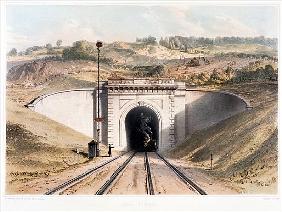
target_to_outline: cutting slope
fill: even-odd
[[[168,155],[174,158],[182,159],[198,167],[205,169],[210,168],[210,154],[213,154],[213,170],[209,173],[224,180],[232,181],[234,186],[242,189],[242,192],[251,193],[274,193],[277,189],[277,154],[278,149],[277,128],[277,96],[269,100],[259,104],[251,110],[245,111],[204,130],[199,131],[194,134],[178,147],[168,153]]]
[[[76,154],[73,150],[80,147],[80,151],[87,152],[87,143],[92,139],[51,120],[39,114],[34,113],[26,108],[7,99],[7,114],[6,137],[6,171],[7,191],[8,193],[12,192],[14,187],[17,185],[35,178],[41,177],[45,177],[55,172],[58,172],[77,163],[83,163],[87,161],[87,153],[85,156]]]

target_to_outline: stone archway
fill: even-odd
[[[130,110],[127,114],[125,120],[125,127],[127,143],[127,147],[131,150],[139,151],[143,152],[144,151],[155,151],[158,149],[159,139],[159,121],[157,116],[155,112],[151,109],[147,107],[142,106],[138,106]]]
[[[177,82],[171,79],[159,79],[155,80],[143,79],[120,79],[116,80],[110,80],[100,85],[100,104],[102,116],[104,120],[101,125],[101,141],[105,144],[110,144],[114,145],[115,149],[123,151],[127,149],[127,143],[125,121],[128,112],[134,108],[142,106],[152,109],[157,116],[159,124],[159,137],[158,150],[163,151],[175,146],[177,142],[184,142],[185,138],[190,136],[197,131],[208,127],[247,109],[251,106],[242,98],[231,93],[212,91],[206,91],[194,89],[186,89],[184,82]],[[32,110],[50,118],[88,136],[96,138],[96,131],[92,129],[96,126],[94,120],[96,113],[97,89],[91,88],[80,89],[61,91],[40,96],[26,106]]]
[[[122,113],[120,117],[119,124],[119,146],[122,147],[124,148],[122,149],[130,150],[130,142],[128,139],[126,125],[126,118],[130,112],[138,108],[142,108],[150,112],[155,115],[155,120],[157,127],[157,147],[160,147],[162,144],[162,120],[160,112],[156,109],[156,107],[151,104],[147,103],[142,101],[142,102],[135,103],[128,106]]]

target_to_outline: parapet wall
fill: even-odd
[[[53,120],[54,120],[71,128],[88,136],[93,136],[93,95],[94,91],[93,87],[88,89],[68,90],[40,96],[27,106],[34,111],[44,115]]]
[[[196,131],[206,128],[232,116],[247,109],[249,105],[245,100],[238,96],[231,93],[215,91],[190,90],[186,90],[186,99],[185,116],[186,124],[185,122],[186,130],[186,137],[190,135]]]
[[[161,99],[156,102],[162,105],[162,114],[170,114],[173,110],[174,128],[174,136],[175,142],[182,142],[185,138],[198,130],[203,129],[219,122],[247,109],[249,104],[243,99],[233,94],[229,93],[212,91],[192,90],[182,88],[176,90],[174,94],[175,98],[173,104],[166,106],[166,101]],[[95,136],[96,129],[94,125],[95,111],[96,105],[94,100],[96,99],[96,89],[92,88],[85,88],[87,89],[68,90],[41,96],[37,98],[28,105],[29,108],[52,119],[90,137]],[[101,102],[101,109],[102,115],[105,119],[102,128],[102,139],[103,143],[108,143],[108,127],[114,120],[108,122],[108,97],[107,88],[103,87],[102,89]],[[146,97],[146,92],[151,93],[145,90],[135,94],[139,101],[156,98],[156,95],[161,95],[159,97],[166,98],[163,92]],[[164,119],[162,127],[165,127],[166,122]],[[167,142],[164,138],[162,142]],[[130,94],[126,92],[125,96]],[[170,145],[164,144],[165,147]],[[117,129],[109,129],[112,131]],[[122,101],[126,100],[118,100]]]

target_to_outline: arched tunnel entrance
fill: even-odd
[[[125,119],[125,123],[127,142],[129,148],[133,150],[140,151],[156,151],[158,147],[159,139],[159,121],[157,116],[155,112],[151,109],[147,107],[143,106],[139,106],[130,110],[127,115]]]

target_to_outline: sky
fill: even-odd
[[[238,36],[251,37],[255,36],[278,37],[279,12],[278,7],[272,6],[230,6],[196,5],[178,4],[176,5],[149,6],[141,5],[94,5],[90,6],[72,5],[8,5],[6,10],[7,16],[7,49],[16,48],[21,51],[31,46],[39,45],[44,45],[48,43],[55,45],[58,39],[63,40],[63,45],[72,45],[73,42],[79,40],[86,40],[94,42],[100,40],[105,42],[120,41],[134,42],[137,37],[144,37],[150,35],[158,38],[177,35],[182,36],[200,36],[205,37],[228,36]]]

